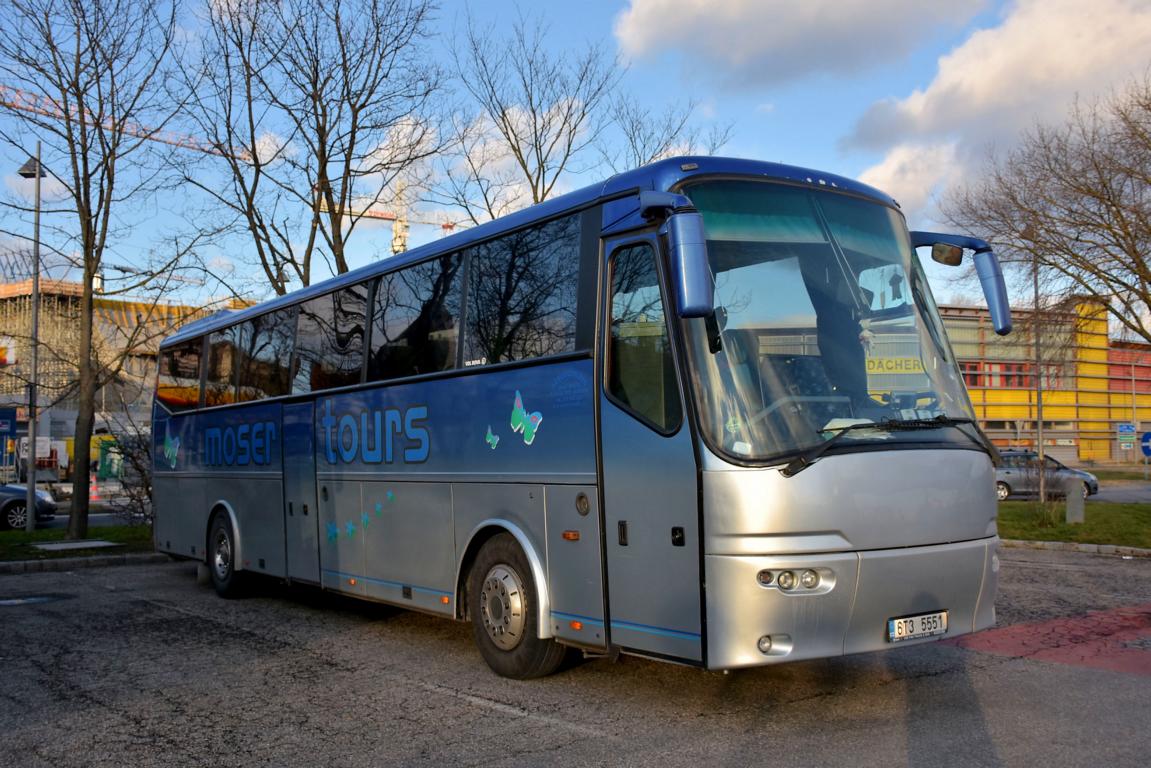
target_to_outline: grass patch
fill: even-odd
[[[1058,505],[1058,512],[1053,522],[1047,522],[1034,501],[1008,501],[999,504],[998,523],[999,534],[1002,538],[1041,541],[1055,541],[1151,548],[1151,504],[1137,503],[1088,502],[1085,506],[1085,520],[1083,524],[1071,525],[1064,523],[1063,503]]]
[[[0,531],[0,561],[41,560],[90,555],[150,552],[154,551],[151,525],[131,525],[90,527],[88,538],[115,542],[124,546],[114,548],[84,549],[50,552],[33,548],[31,544],[61,541],[65,538],[66,529],[54,529],[38,530],[32,533],[20,530],[12,531]]]
[[[1100,481],[1113,480],[1145,480],[1142,467],[1135,469],[1111,469],[1089,468],[1085,470],[1090,472],[1096,476]]]

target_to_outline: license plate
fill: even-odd
[[[947,611],[897,618],[888,619],[887,625],[889,642],[896,642],[932,636],[945,634],[947,630],[947,623],[948,615]]]

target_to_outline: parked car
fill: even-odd
[[[15,529],[24,529],[26,524],[26,487],[22,485],[6,484],[0,486],[0,530]],[[52,496],[46,491],[37,489],[35,493],[36,497],[36,523],[48,522],[54,519],[56,515],[57,505]]]
[[[1001,501],[1011,496],[1036,496],[1039,491],[1039,474],[1040,468],[1037,453],[1032,450],[1001,450],[1001,463],[996,470],[996,483],[997,497]],[[1043,467],[1048,492],[1053,495],[1062,496],[1073,487],[1080,487],[1084,499],[1099,492],[1098,479],[1091,473],[1070,468],[1049,456],[1044,456]]]

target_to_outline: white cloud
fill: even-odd
[[[1064,118],[1076,96],[1086,99],[1102,96],[1145,70],[1151,60],[1151,4],[1145,0],[1019,0],[1008,8],[999,26],[977,32],[940,60],[934,81],[902,99],[878,102],[861,118],[845,145],[886,151],[885,159],[862,175],[867,181],[908,202],[907,208],[914,211],[913,200],[927,201],[927,191],[958,178],[981,160],[990,145],[1000,149],[1011,146],[1023,130],[1038,122],[1059,122]]]
[[[947,2],[924,2],[920,0],[658,0],[631,0],[630,6],[617,17],[614,32],[625,55],[637,58],[675,49],[700,66],[692,68],[717,72],[724,82],[749,86],[777,83],[815,73],[853,74],[865,68],[886,64],[908,52],[925,33],[941,24],[963,24],[984,6],[988,0],[951,0]]]
[[[935,184],[923,184],[923,179],[932,179],[935,183],[955,178],[961,173],[953,143],[945,143],[929,145],[902,145],[889,152],[882,162],[861,174],[860,181],[873,186],[895,197],[905,211],[911,212],[920,211],[927,207]]]

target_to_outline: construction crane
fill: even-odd
[[[223,156],[227,154],[219,146],[195,137],[170,131],[156,131],[131,122],[115,128],[109,121],[105,121],[104,127],[109,130],[118,130],[127,135],[176,147],[213,155]],[[62,120],[66,111],[54,100],[47,96],[0,84],[0,107]],[[406,250],[409,226],[413,223],[440,227],[444,235],[454,230],[458,224],[449,220],[435,221],[410,219],[405,212],[376,211],[370,208],[357,211],[346,210],[349,215],[388,221],[392,223],[392,254]],[[242,150],[234,155],[246,160],[249,154]],[[319,210],[327,210],[321,202]]]
[[[110,120],[104,120],[103,127],[108,130],[118,130],[126,135],[208,154],[221,155],[225,154],[220,148],[208,142],[189,136],[169,131],[159,131],[143,127],[133,123],[127,123],[117,128]],[[45,95],[31,93],[17,88],[0,84],[0,105],[7,108],[56,119],[63,119],[65,111],[55,100]]]

